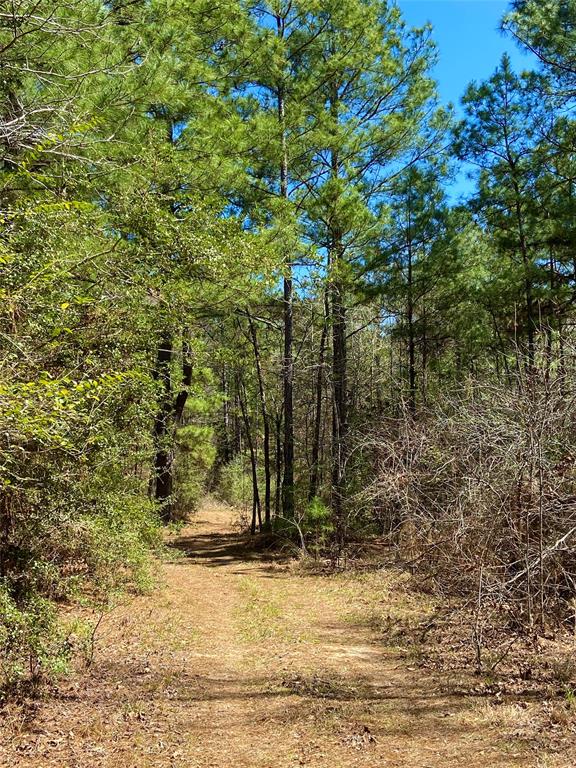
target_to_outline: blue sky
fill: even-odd
[[[420,26],[429,21],[434,27],[434,38],[437,43],[440,61],[435,71],[443,101],[452,101],[456,106],[470,80],[481,80],[489,77],[496,67],[504,52],[508,52],[516,69],[521,70],[530,67],[530,59],[518,49],[513,40],[499,32],[499,23],[510,4],[504,0],[395,0],[409,26]]]
[[[444,103],[452,102],[456,108],[456,114],[460,113],[459,102],[470,80],[482,81],[491,75],[505,52],[510,54],[514,68],[519,71],[532,67],[530,57],[520,51],[512,39],[499,31],[499,23],[510,4],[504,0],[395,0],[409,26],[421,26],[429,21],[434,27],[433,37],[438,46],[439,62],[434,72],[439,85],[440,96]],[[455,199],[472,191],[472,184],[467,178],[464,167],[450,190],[450,198]]]

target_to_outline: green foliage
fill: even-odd
[[[530,50],[540,60],[545,70],[552,76],[557,92],[557,96],[562,100],[573,98],[573,91],[576,74],[575,44],[576,36],[576,8],[573,0],[513,0],[511,11],[504,16],[503,28],[511,33],[521,46]]]
[[[252,500],[252,482],[249,457],[239,454],[222,468],[218,490],[218,496],[231,505],[243,509],[247,509]]]
[[[178,429],[176,440],[176,490],[175,511],[178,518],[185,519],[195,510],[199,502],[206,492],[210,473],[216,457],[216,450],[214,444],[213,428],[209,426],[200,426],[192,424]]]
[[[6,587],[2,586],[0,590],[0,684],[3,690],[17,685],[25,678],[36,684],[44,674],[52,676],[66,671],[70,657],[69,648],[65,637],[58,631],[56,615],[52,603],[37,596],[24,603],[17,604]]]
[[[208,487],[218,483],[221,498],[247,511],[253,504],[252,461],[258,487],[277,514],[275,528],[301,534],[316,553],[349,534],[380,531],[384,510],[392,522],[407,497],[394,465],[395,499],[367,499],[363,491],[384,472],[367,448],[374,425],[410,410],[410,434],[416,436],[419,414],[433,412],[457,383],[497,380],[510,396],[514,370],[542,368],[545,381],[567,374],[567,349],[573,341],[575,217],[574,94],[575,3],[515,1],[504,26],[541,58],[540,72],[516,74],[506,57],[489,80],[468,87],[450,153],[445,150],[450,111],[440,108],[431,72],[437,55],[430,28],[408,29],[397,6],[382,0],[305,0],[247,3],[228,0],[209,8],[204,0],[117,3],[24,1],[5,10],[0,31],[0,220],[0,656],[5,684],[61,672],[75,647],[58,617],[61,601],[108,606],[119,591],[150,588],[149,558],[159,543],[160,516],[185,519]],[[289,396],[294,402],[296,508],[283,521],[278,482],[292,455],[281,443]],[[475,193],[467,203],[452,207],[445,191],[455,167],[448,153],[478,168]],[[431,439],[425,461],[439,475],[446,470],[441,446]],[[294,396],[282,386],[294,357]],[[434,492],[437,516],[446,498],[427,475]]]
[[[12,74],[0,83],[2,113],[11,134],[2,133],[0,275],[0,575],[3,593],[4,680],[50,675],[68,657],[58,617],[58,603],[72,601],[107,607],[118,591],[150,588],[150,556],[159,543],[159,511],[148,496],[154,453],[160,448],[152,429],[163,393],[153,369],[158,335],[164,328],[189,339],[190,324],[209,307],[225,312],[232,302],[245,303],[256,273],[253,262],[272,263],[273,249],[264,254],[233,217],[221,215],[225,204],[194,189],[192,167],[166,138],[166,126],[184,117],[191,102],[196,109],[201,88],[189,84],[180,59],[164,56],[172,47],[185,5],[135,3],[128,12],[96,3],[22,3],[1,30],[0,65]],[[191,420],[180,435],[183,479],[179,501],[187,510],[197,497],[213,459],[210,401],[202,392],[209,384],[199,365],[190,389],[186,417]],[[193,55],[185,71],[194,79],[204,65]],[[162,446],[172,450],[175,436],[171,427]],[[205,44],[188,35],[188,52]],[[170,109],[148,105],[170,99]],[[201,357],[201,345],[188,344]]]
[[[306,508],[305,515],[301,525],[302,531],[307,542],[307,547],[313,552],[318,555],[325,549],[334,531],[334,526],[331,509],[319,498],[315,496]]]

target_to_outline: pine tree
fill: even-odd
[[[535,56],[555,82],[557,98],[562,101],[571,100],[576,96],[576,7],[573,0],[516,0],[512,4],[512,10],[504,16],[503,28],[515,38],[520,46]]]
[[[443,117],[434,111],[435,87],[428,73],[435,56],[429,29],[406,30],[398,8],[376,0],[348,0],[323,5],[308,23],[316,31],[315,44],[308,57],[308,68],[315,73],[316,87],[309,108],[312,115],[314,175],[306,185],[306,215],[311,238],[327,253],[332,354],[333,419],[332,430],[332,504],[340,543],[345,535],[345,469],[347,460],[349,419],[348,408],[346,300],[347,287],[354,264],[361,262],[378,237],[378,206],[385,197],[390,182],[401,170],[437,149],[444,125]]]
[[[528,367],[534,366],[537,336],[540,325],[538,286],[541,280],[538,248],[533,247],[536,187],[540,167],[534,160],[539,137],[544,131],[546,112],[537,86],[540,82],[535,74],[517,75],[512,71],[509,57],[505,56],[493,76],[485,83],[470,85],[463,99],[465,118],[458,127],[455,147],[458,156],[476,164],[480,170],[478,180],[478,195],[475,201],[476,209],[497,241],[500,249],[511,261],[515,274],[509,273],[509,279],[517,281],[518,298],[522,297],[521,334]]]
[[[455,234],[442,185],[446,171],[441,162],[428,162],[405,169],[393,182],[380,217],[382,221],[382,233],[379,245],[366,263],[366,293],[368,297],[378,296],[392,316],[396,318],[395,335],[405,342],[407,349],[407,405],[413,416],[416,412],[419,388],[425,400],[425,384],[430,348],[435,340],[437,345],[435,316],[441,302],[441,292],[446,290],[460,267],[450,244]],[[406,392],[405,388],[399,388],[399,393]]]

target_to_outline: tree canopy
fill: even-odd
[[[433,73],[438,54],[431,27],[409,28],[396,4],[380,0],[175,0],[126,1],[18,0],[0,10],[0,268],[0,648],[10,680],[57,666],[68,652],[57,617],[62,600],[108,604],[118,589],[143,589],[151,551],[160,547],[163,527],[192,514],[199,498],[208,490],[247,510],[250,532],[290,540],[339,564],[353,541],[382,537],[399,549],[410,524],[421,561],[432,546],[438,574],[449,564],[460,574],[459,593],[473,594],[479,572],[521,624],[567,616],[574,596],[572,541],[573,456],[574,308],[576,293],[574,194],[575,3],[562,0],[513,2],[502,23],[510,39],[535,54],[533,71],[517,72],[506,55],[484,82],[472,82],[463,95],[460,119],[440,103]],[[466,200],[453,201],[454,177],[467,171],[474,187]]]

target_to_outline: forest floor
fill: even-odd
[[[310,572],[289,562],[249,549],[244,536],[233,532],[231,509],[208,501],[193,522],[173,540],[175,558],[161,565],[160,584],[152,594],[127,601],[105,617],[98,634],[95,659],[90,669],[65,679],[39,702],[8,706],[3,714],[0,765],[22,768],[286,768],[299,765],[311,768],[497,768],[507,766],[566,768],[576,763],[565,747],[548,753],[533,732],[531,706],[521,701],[497,701],[464,690],[456,672],[451,675],[420,668],[416,651],[385,643],[372,628],[375,610],[408,622],[419,620],[430,610],[425,597],[405,589],[401,575],[383,572],[324,575]]]

